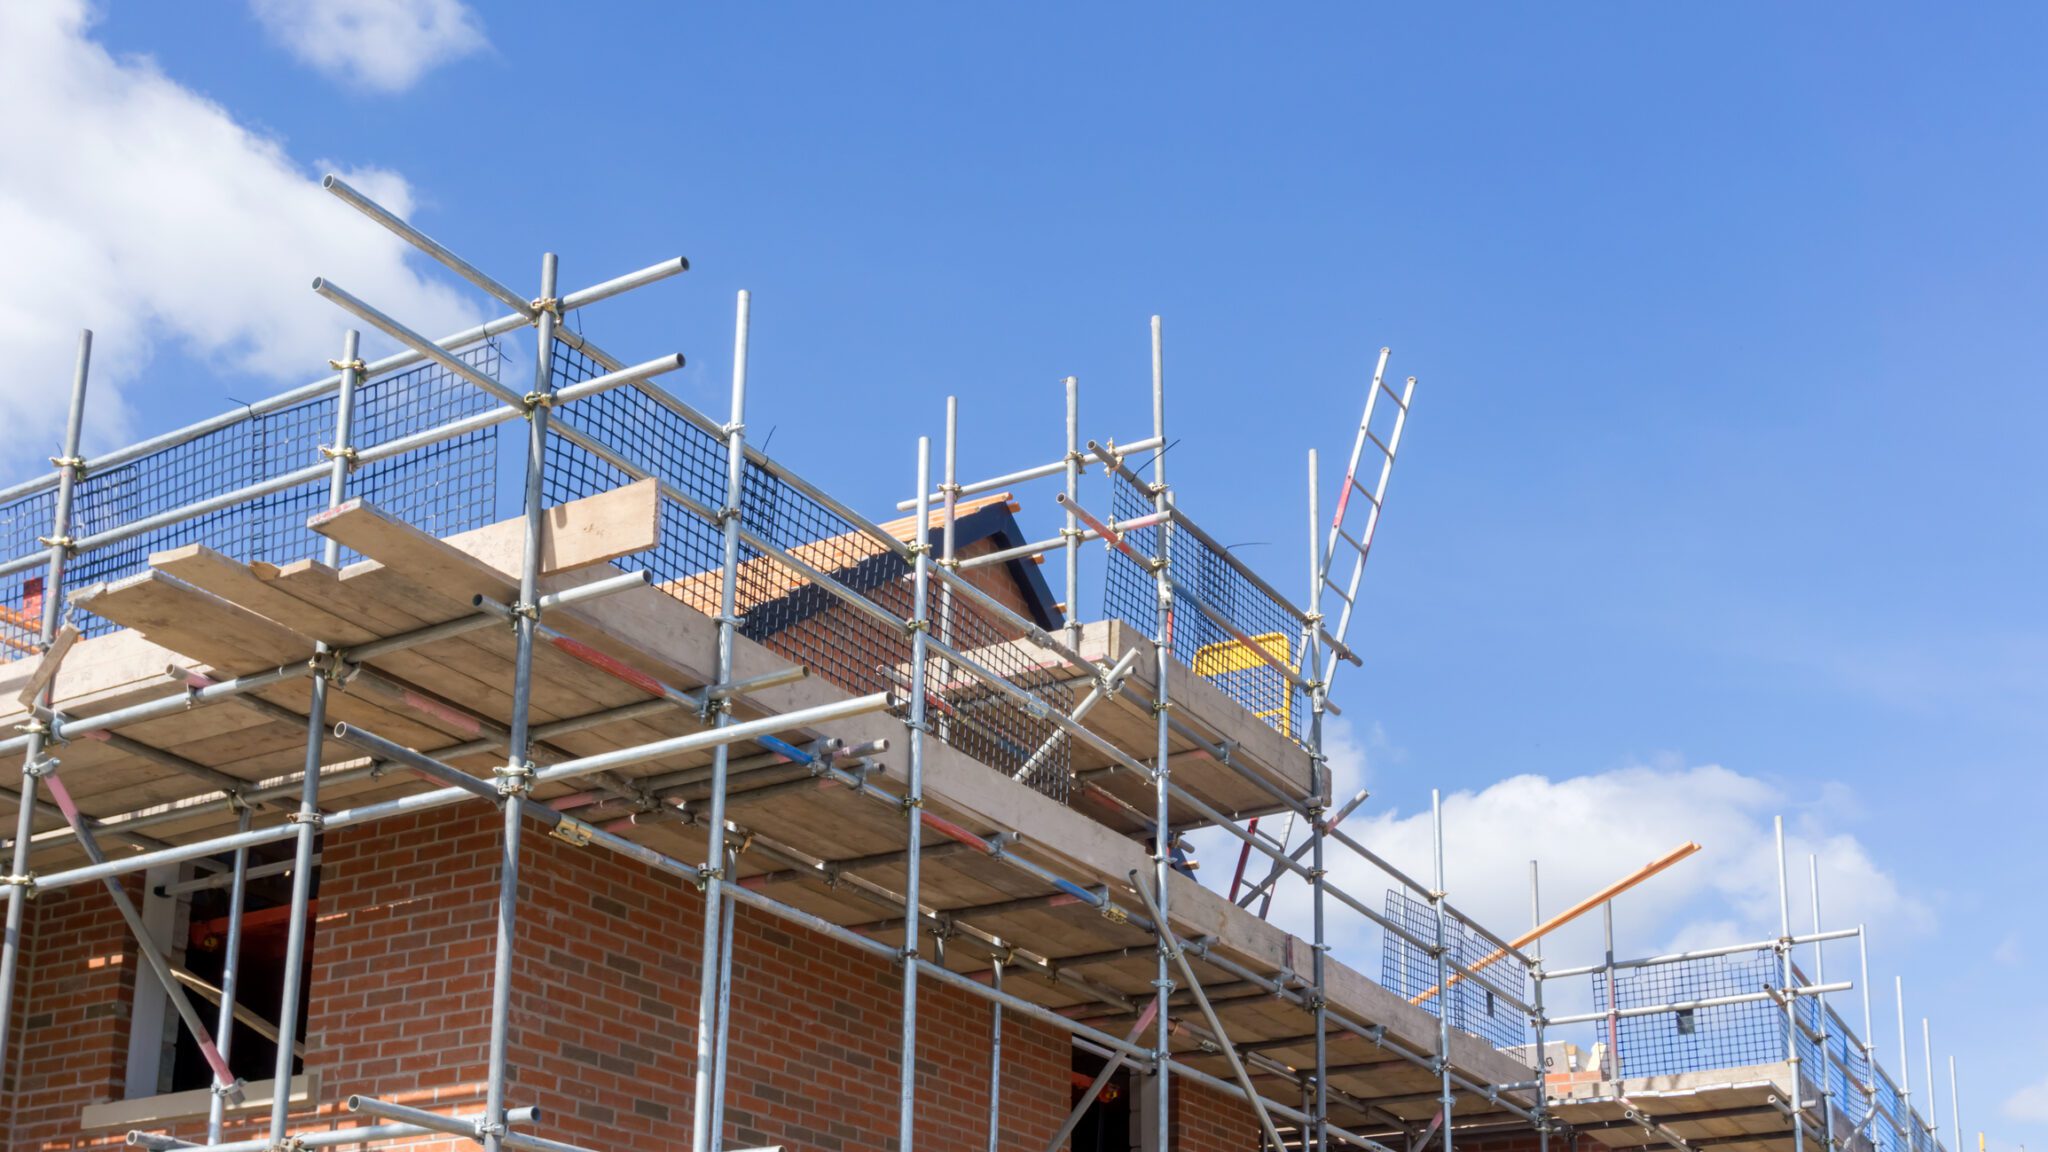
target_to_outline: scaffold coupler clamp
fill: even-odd
[[[325,817],[323,813],[298,811],[287,814],[286,823],[297,825],[309,825],[317,832],[324,829]]]
[[[38,892],[37,883],[37,874],[32,870],[23,873],[6,875],[0,878],[0,886],[17,889],[23,893],[24,898],[32,900],[36,898]]]
[[[308,659],[307,665],[315,675],[337,687],[344,687],[351,682],[359,670],[359,666],[345,660],[336,652],[324,651],[316,653]]]
[[[230,1083],[221,1083],[217,1078],[208,1087],[212,1095],[223,1098],[238,1104],[246,1100],[246,1080],[239,1076]]]
[[[338,459],[345,461],[347,470],[353,472],[361,465],[358,450],[352,446],[339,446],[319,445],[318,450],[320,455],[325,459],[330,461]]]
[[[297,1135],[288,1135],[271,1144],[271,1152],[305,1152],[306,1148],[303,1138]]]
[[[327,362],[330,368],[339,372],[353,371],[360,376],[367,372],[367,364],[360,358],[349,360],[329,359]]]
[[[498,794],[502,797],[513,798],[523,797],[532,789],[536,767],[530,759],[515,763],[510,763],[493,769]]]
[[[714,721],[718,716],[728,713],[731,709],[729,697],[707,695],[697,711],[700,721],[708,724]]]
[[[553,315],[558,321],[562,315],[562,307],[560,298],[555,296],[536,297],[529,303],[533,314],[530,323],[537,325],[541,319],[543,315]]]
[[[76,538],[70,535],[56,535],[54,536],[38,536],[36,541],[46,547],[61,548],[68,554],[76,554]]]
[[[706,891],[712,881],[724,881],[727,877],[727,871],[720,863],[712,862],[707,862],[698,868],[694,886],[700,891]]]
[[[548,833],[550,837],[574,847],[585,847],[592,843],[594,830],[589,824],[564,815]]]
[[[1106,920],[1118,924],[1128,923],[1129,918],[1128,913],[1121,907],[1109,901],[1105,898],[1099,908],[1100,915]]]
[[[25,762],[23,771],[25,775],[40,779],[53,776],[61,763],[60,759],[45,754],[31,761]]]

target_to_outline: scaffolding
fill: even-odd
[[[1799,1061],[1839,1068],[1822,1099],[1889,1086],[1820,997],[1848,986],[1805,981],[1790,950],[1846,934],[1785,935],[1759,949],[1781,984],[1682,1003],[1624,1003],[1617,974],[1700,960],[1692,955],[1556,971],[1458,909],[1445,890],[1442,805],[1434,810],[1434,875],[1419,881],[1338,827],[1364,796],[1334,807],[1322,732],[1338,667],[1361,660],[1347,638],[1415,387],[1388,385],[1382,349],[1333,516],[1322,517],[1315,453],[1309,454],[1306,606],[1280,593],[1179,508],[1167,479],[1164,331],[1152,320],[1150,434],[1130,441],[1082,439],[1078,380],[1066,379],[1066,443],[1052,462],[962,483],[956,403],[948,402],[936,482],[931,439],[919,439],[907,522],[877,525],[765,453],[746,436],[750,298],[738,295],[729,411],[715,419],[659,387],[681,354],[629,364],[563,322],[570,314],[687,270],[680,257],[577,291],[561,291],[554,255],[543,257],[536,295],[516,292],[331,176],[328,190],[508,308],[507,315],[434,341],[325,279],[313,290],[402,349],[366,364],[351,330],[328,376],[232,413],[89,460],[79,455],[91,340],[81,343],[64,445],[49,474],[0,493],[1,577],[24,576],[1,620],[11,650],[37,662],[25,730],[0,748],[24,756],[0,958],[0,1055],[7,1052],[26,903],[35,892],[104,884],[215,1076],[205,1143],[134,1131],[134,1146],[267,1152],[452,1134],[496,1152],[582,1152],[534,1133],[540,1112],[505,1097],[524,836],[533,825],[696,885],[704,894],[690,1149],[723,1147],[735,911],[745,905],[890,963],[900,971],[897,1149],[914,1152],[920,988],[937,984],[990,1001],[994,1015],[987,1147],[996,1149],[1003,1021],[1014,1014],[1057,1029],[1108,1061],[1048,1150],[1056,1152],[1119,1067],[1149,1075],[1148,1104],[1163,1131],[1176,1079],[1244,1102],[1269,1149],[1451,1150],[1469,1132],[1564,1132],[1542,1066],[1549,1027],[1780,1001],[1799,1114]],[[292,1128],[289,1100],[314,852],[320,833],[482,801],[501,813],[484,1110],[456,1117],[362,1095],[347,1101],[364,1126]],[[303,556],[317,539],[326,570],[403,545],[438,562],[472,599],[460,615],[322,634],[306,659],[223,676],[177,668],[161,696],[85,716],[58,710],[51,681],[79,638],[111,630],[135,581],[232,600],[149,562],[163,548],[202,543],[273,563]],[[224,1109],[242,1093],[224,1053],[236,1015],[235,961],[253,850],[276,843],[293,852],[275,1094],[264,1136],[224,1142]],[[927,763],[944,750],[1141,840],[1149,860],[1117,877],[1075,876],[1019,847],[1017,829],[977,832],[927,804]],[[230,853],[228,965],[211,1027],[194,1010],[119,881],[148,869]],[[1194,827],[1219,827],[1243,845],[1233,899],[1243,909],[1297,880],[1311,897],[1306,954],[1261,968],[1190,925],[1177,900],[1176,841]],[[176,714],[234,705],[304,730],[301,770],[274,782],[248,780],[135,741],[121,730]],[[716,648],[701,685],[624,661],[576,627],[574,612],[653,590],[712,621]],[[651,485],[659,538],[616,557],[624,571],[576,583],[548,581],[549,508]],[[832,860],[735,820],[733,804],[822,789],[901,834],[892,851]],[[422,694],[380,671],[386,662],[486,632],[510,635],[502,715]],[[53,752],[87,739],[179,772],[184,791],[130,811],[87,816],[70,795]],[[483,527],[500,426],[522,422],[520,531],[509,578],[413,541]],[[1335,985],[1331,917],[1355,915],[1384,934],[1387,984],[1434,1018],[1427,1031],[1371,1017]],[[1057,537],[963,556],[954,532],[971,499],[1044,481],[1065,522]],[[982,568],[1058,556],[1066,585],[1060,620],[1034,620],[975,581]],[[1054,906],[1100,913],[1108,946],[1075,954],[1011,936],[1005,916]],[[572,666],[637,697],[581,715],[546,718],[534,704],[551,668]],[[927,882],[926,866],[980,866],[1032,890],[999,903],[952,905]],[[467,737],[438,744],[331,715],[330,704],[362,698],[395,719],[425,715]],[[778,883],[833,889],[892,912],[843,923],[768,893]],[[1544,981],[1576,974],[1604,979],[1605,1009],[1587,1018],[1545,1014]],[[1277,772],[1211,701],[1228,701],[1306,765],[1305,787]],[[338,808],[323,791],[396,767],[432,787]],[[1383,907],[1332,882],[1335,852],[1375,867],[1394,883]],[[704,835],[702,858],[684,860],[631,837],[647,821],[668,821]],[[1104,623],[1082,619],[1081,547],[1105,546]],[[832,738],[832,725],[882,714],[900,720],[905,747]],[[576,755],[558,743],[575,732],[646,733],[656,721],[688,730]],[[501,340],[533,330],[531,386],[505,384]],[[775,691],[813,677],[844,695],[805,707],[776,707]],[[211,813],[235,830],[161,841],[150,830]],[[1308,1027],[1247,1037],[1243,1021],[1272,1004]],[[1883,1120],[1918,1152],[1917,1117],[1873,1105],[1859,1132]],[[1150,967],[1141,993],[1091,970],[1108,963]],[[86,860],[38,875],[35,855],[76,851]],[[1109,500],[1090,509],[1082,479],[1099,469]],[[708,761],[649,775],[626,771],[695,754]],[[1406,1092],[1353,1091],[1396,1068]],[[784,662],[763,672],[741,667],[755,645]],[[305,688],[303,713],[271,698],[287,684]],[[1529,1034],[1536,1066],[1500,1055]],[[1004,985],[1006,971],[1036,975],[1033,996]],[[1257,827],[1283,815],[1301,842]],[[492,756],[488,779],[457,762]]]

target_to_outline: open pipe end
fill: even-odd
[[[327,286],[324,277],[315,277],[311,284],[311,288],[316,292],[320,292]]]
[[[350,1112],[357,1112],[362,1110],[363,1097],[353,1094],[347,1097],[345,1104],[346,1110]]]
[[[346,740],[353,733],[346,721],[334,724],[331,734],[334,738]]]
[[[330,173],[323,176],[321,180],[321,187],[330,191],[335,190],[337,186],[346,187],[337,175]]]

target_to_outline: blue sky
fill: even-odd
[[[61,383],[74,330],[92,324],[109,344],[101,442],[167,428],[320,372],[341,318],[294,302],[323,273],[428,324],[482,313],[474,294],[386,248],[310,186],[329,167],[363,174],[437,237],[515,285],[532,282],[542,249],[559,251],[571,286],[686,253],[689,276],[585,319],[629,360],[679,348],[692,359],[676,390],[712,409],[723,403],[734,290],[754,291],[752,429],[842,496],[879,511],[910,490],[912,443],[959,393],[969,475],[1032,464],[1059,451],[1061,376],[1081,375],[1088,435],[1145,434],[1146,317],[1165,315],[1180,502],[1288,590],[1303,586],[1302,453],[1318,447],[1334,481],[1378,346],[1422,383],[1355,637],[1370,659],[1341,682],[1348,770],[1374,791],[1375,829],[1399,841],[1441,786],[1476,847],[1452,882],[1519,916],[1520,860],[1540,853],[1560,904],[1687,835],[1709,851],[1617,913],[1632,944],[1776,932],[1763,839],[1776,812],[1828,863],[1829,906],[1872,921],[1882,1054],[1893,1065],[1888,988],[1895,972],[1961,1066],[1964,1121],[1999,1145],[2048,1145],[2048,1007],[2039,996],[2041,752],[2048,725],[2048,631],[2040,591],[2048,508],[2037,494],[2048,273],[2048,74],[2039,65],[2048,18],[2034,8],[1487,9],[1446,15],[1337,5],[1276,14],[1244,7],[617,9],[423,4],[447,19],[380,55],[380,27],[317,24],[358,6],[334,0],[295,18],[281,7],[125,5],[43,29],[45,50],[1,80],[33,125],[10,125],[0,169],[0,228],[30,249],[0,297],[12,405]],[[53,432],[25,416],[12,467],[46,456]],[[71,92],[87,64],[128,87]],[[66,247],[67,228],[121,239]],[[214,232],[246,243],[178,248]],[[1505,818],[1512,845],[1477,831]],[[1053,524],[1043,491],[1026,515]]]

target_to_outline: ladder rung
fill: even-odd
[[[1351,481],[1353,487],[1377,508],[1381,507],[1381,501],[1373,492],[1357,481],[1355,477]]]
[[[1404,402],[1400,396],[1381,380],[1378,385],[1381,391],[1394,401],[1404,414],[1408,409],[1408,405]]]
[[[1323,583],[1332,590],[1343,600],[1348,604],[1353,603],[1352,597],[1347,593],[1345,589],[1334,582],[1325,575]]]
[[[1369,440],[1376,446],[1391,460],[1394,456],[1394,451],[1381,441],[1374,432],[1368,430],[1365,435],[1368,440]]]
[[[1340,528],[1337,534],[1362,555],[1368,552],[1369,546],[1353,537]]]

